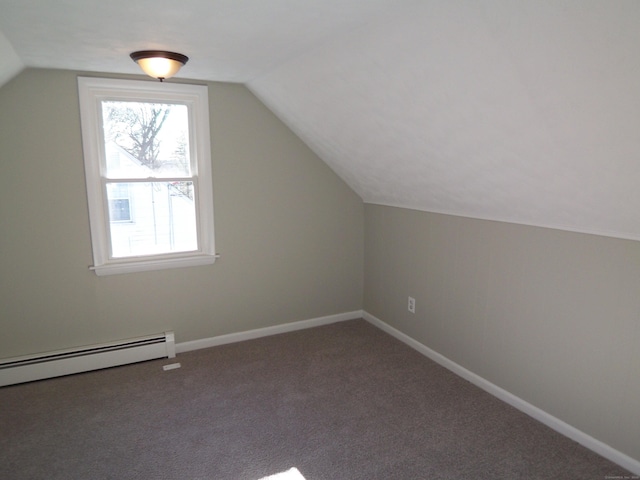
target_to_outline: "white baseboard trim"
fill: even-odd
[[[197,340],[178,343],[175,346],[176,353],[180,353],[232,343],[273,335],[325,325],[350,320],[363,318],[363,310],[355,311],[315,318],[241,332],[229,334]]]
[[[636,475],[640,475],[640,461],[634,459],[553,416],[470,371],[403,333],[367,312],[363,310],[362,318],[416,350],[442,366],[510,405],[514,407],[556,431],[626,469]]]

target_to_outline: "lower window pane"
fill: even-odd
[[[196,214],[192,182],[179,182],[117,183],[107,183],[110,224],[111,254],[112,258],[130,257],[194,251],[198,250],[197,239]]]

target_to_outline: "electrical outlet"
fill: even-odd
[[[408,299],[408,311],[412,313],[415,313],[416,302],[414,298],[409,296]]]

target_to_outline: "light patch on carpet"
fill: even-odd
[[[301,474],[297,468],[294,467],[286,471],[269,476],[261,478],[260,480],[305,480],[304,476]]]

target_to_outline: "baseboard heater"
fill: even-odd
[[[106,368],[160,358],[175,358],[175,339],[173,331],[164,333],[134,338],[113,342],[86,346],[57,351],[0,360],[0,386],[10,385]]]

